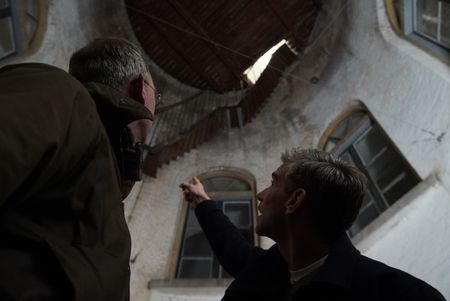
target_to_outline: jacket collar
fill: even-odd
[[[273,245],[271,248],[265,251],[261,252],[259,256],[252,261],[249,265],[232,283],[227,290],[231,295],[236,296],[235,293],[251,296],[265,296],[265,297],[278,295],[288,290],[290,284],[289,281],[289,272],[287,264],[280,252],[277,245]],[[229,300],[235,300],[233,297]],[[279,296],[281,301],[283,299]]]
[[[128,97],[119,91],[117,90],[102,84],[94,82],[85,83],[84,85],[96,103],[97,110],[104,126],[109,134],[114,133],[121,133],[128,124],[136,120],[143,119],[153,120],[153,115],[144,105],[137,101]]]
[[[353,245],[347,235],[344,232],[334,243],[331,248],[328,256],[324,264],[311,281],[311,283],[323,283],[344,288],[350,288],[351,284],[355,265],[360,254],[360,253]]]

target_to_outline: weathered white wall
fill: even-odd
[[[232,166],[246,169],[256,177],[258,190],[269,184],[271,172],[280,164],[279,154],[288,147],[316,147],[322,133],[335,117],[361,100],[365,104],[423,179],[430,177],[386,212],[359,237],[357,244],[365,254],[407,271],[425,280],[450,298],[450,254],[447,250],[450,246],[448,215],[450,211],[449,142],[446,133],[449,128],[450,67],[395,34],[386,18],[382,0],[351,0],[340,2],[345,8],[342,14],[324,35],[315,35],[325,40],[340,32],[340,36],[336,43],[326,43],[312,49],[290,69],[291,75],[284,78],[269,102],[256,119],[241,130],[232,130],[222,134],[159,170],[158,179],[146,179],[138,196],[130,225],[134,241],[133,254],[140,253],[132,267],[132,289],[134,300],[148,300],[147,282],[152,279],[162,279],[170,277],[168,273],[176,239],[177,228],[181,222],[181,195],[177,186],[181,182],[212,167]],[[320,82],[314,85],[307,81],[313,76],[319,76]]]
[[[449,241],[450,218],[449,193],[433,175],[417,186],[376,221],[367,230],[362,241],[357,244],[358,248],[366,255],[390,265],[406,271],[432,284],[437,288],[448,298],[450,294],[450,282],[448,274],[450,268]]]
[[[25,58],[19,56],[6,61],[2,61],[0,65],[23,62],[42,62],[57,66],[63,69],[67,70],[70,56],[73,52],[95,38],[103,36],[114,36],[123,37],[135,41],[135,38],[128,20],[124,5],[122,0],[117,0],[97,1],[93,0],[73,1],[68,1],[48,0],[46,5],[47,13],[47,17],[46,24],[42,27],[45,32],[41,43],[35,53]]]
[[[225,289],[224,287],[206,287],[208,288],[200,287],[186,287],[181,289],[179,288],[165,288],[153,289],[150,293],[149,300],[154,301],[215,301],[220,300],[223,295],[224,295]]]

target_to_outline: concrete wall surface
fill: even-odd
[[[423,279],[434,286],[448,298],[450,294],[450,280],[448,274],[450,267],[450,252],[448,252],[448,235],[450,228],[450,205],[449,207],[450,197],[448,192],[435,177],[431,176],[418,185],[375,221],[370,226],[363,238],[357,245],[360,251],[365,255],[410,273],[418,278]]]
[[[224,294],[225,288],[223,287],[214,287],[210,288],[206,287],[185,287],[181,288],[166,288],[152,289],[150,295],[149,300],[154,301],[213,301],[220,300]]]
[[[70,56],[73,52],[95,38],[105,36],[114,36],[126,38],[133,41],[136,41],[127,17],[124,4],[122,0],[117,0],[97,1],[93,0],[69,1],[48,0],[42,2],[44,6],[40,7],[47,12],[47,18],[42,29],[44,31],[42,40],[38,48],[33,54],[26,57],[18,56],[6,61],[7,64],[22,62],[40,62],[50,64],[61,68],[67,70]],[[1,61],[0,65],[5,63]]]

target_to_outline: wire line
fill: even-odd
[[[203,40],[209,43],[233,53],[237,55],[255,62],[259,58],[254,58],[234,49],[228,47],[209,38],[185,29],[172,23],[168,21],[155,16],[146,12],[141,9],[125,4],[127,8],[139,13],[152,19],[176,29],[182,32]],[[345,8],[349,5],[352,0],[347,0],[340,10],[335,14],[333,18],[317,37],[316,40],[311,43],[311,47],[314,47],[319,40],[331,27],[337,19],[343,12]],[[307,83],[310,83],[308,79],[302,78],[280,69],[272,65],[268,64],[266,67],[279,72],[294,79]],[[331,1],[337,1],[333,0]]]

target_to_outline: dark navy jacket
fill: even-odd
[[[276,244],[267,251],[250,244],[243,238],[238,230],[212,201],[207,201],[200,204],[195,211],[200,224],[206,235],[216,256],[221,264],[235,279],[226,291],[222,301],[259,300],[313,300],[317,301],[326,300],[362,300],[366,301],[379,300],[418,300],[445,300],[443,296],[434,288],[422,281],[404,272],[363,256],[359,252],[352,244],[348,237],[344,234],[335,242],[323,266],[314,274],[309,282],[300,286],[290,287],[288,267]]]

